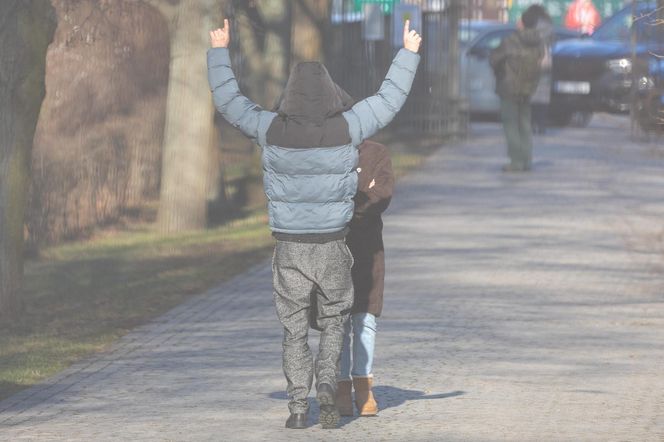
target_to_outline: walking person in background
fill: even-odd
[[[601,17],[597,9],[591,0],[574,0],[570,5],[566,14],[564,23],[567,28],[581,32],[585,34],[591,35],[594,31],[601,23]]]
[[[490,62],[496,77],[496,92],[500,98],[501,104],[501,117],[506,138],[510,163],[504,166],[503,170],[507,172],[521,172],[530,170],[532,166],[532,151],[531,98],[538,85],[541,71],[541,64],[544,54],[544,45],[536,28],[540,5],[533,5],[525,10],[517,25],[517,31],[504,38],[496,49],[491,53]]]
[[[405,23],[403,35],[404,48],[398,52],[377,94],[353,104],[351,97],[332,81],[326,68],[320,62],[304,62],[295,66],[275,112],[265,111],[241,94],[232,70],[229,52],[230,30],[228,20],[224,20],[224,27],[210,32],[211,48],[208,52],[208,78],[216,108],[229,122],[258,143],[262,150],[265,192],[268,200],[269,225],[276,240],[273,262],[273,286],[277,315],[283,327],[283,368],[287,383],[290,415],[286,422],[286,428],[306,428],[309,408],[308,399],[315,371],[317,392],[316,397],[320,405],[320,422],[324,428],[336,428],[340,419],[336,403],[336,382],[345,324],[353,303],[353,288],[351,270],[353,259],[345,239],[353,212],[358,180],[357,166],[359,145],[391,121],[404,103],[411,88],[419,61],[420,36]],[[318,355],[314,364],[308,342],[310,295],[314,288],[320,291],[319,303],[321,332]]]
[[[355,260],[352,272],[355,296],[350,319],[346,324],[338,381],[337,402],[341,416],[353,416],[352,388],[355,392],[355,404],[360,416],[372,416],[377,414],[378,408],[372,392],[373,378],[373,358],[377,327],[376,318],[381,314],[383,303],[385,264],[383,240],[382,236],[383,224],[381,215],[387,208],[391,200],[395,181],[388,149],[384,145],[370,141],[366,141],[359,147],[358,192],[355,198],[355,210],[347,239],[347,243]]]
[[[548,114],[551,97],[552,77],[552,48],[555,37],[554,28],[552,20],[546,9],[541,6],[537,5],[532,7],[537,11],[538,17],[536,27],[542,41],[544,49],[544,54],[541,64],[541,73],[538,85],[531,99],[532,111],[532,117],[531,122],[533,133],[538,134],[545,134],[548,124],[549,114]]]

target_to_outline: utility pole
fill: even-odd
[[[631,62],[632,70],[631,74],[632,80],[632,84],[630,92],[630,130],[632,138],[637,137],[638,124],[636,120],[636,114],[635,110],[636,104],[636,94],[637,90],[636,85],[636,79],[635,68],[637,60],[636,59],[637,34],[635,31],[634,21],[637,17],[637,0],[632,0],[631,5],[632,24],[630,40],[631,46]]]
[[[455,139],[462,138],[466,132],[465,124],[463,122],[461,101],[460,86],[460,73],[459,34],[459,27],[463,6],[461,0],[449,0],[448,9],[449,30],[448,39],[449,57],[450,63],[448,69],[448,85],[447,96],[449,105],[448,132]]]

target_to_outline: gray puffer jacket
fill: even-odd
[[[264,172],[264,188],[268,199],[269,225],[277,239],[294,241],[323,242],[343,238],[353,214],[357,182],[358,145],[389,123],[404,104],[411,87],[419,61],[420,56],[403,48],[398,52],[377,94],[354,104],[348,95],[332,81],[323,65],[315,62],[301,63],[294,68],[276,112],[264,110],[241,94],[232,69],[228,50],[223,47],[208,50],[208,78],[216,107],[226,120],[256,142],[262,149],[262,160]]]

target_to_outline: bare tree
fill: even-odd
[[[162,170],[158,224],[162,231],[171,232],[203,228],[206,224],[206,203],[208,168],[210,157],[209,145],[213,130],[213,108],[207,83],[205,51],[209,46],[208,31],[219,25],[223,6],[226,2],[222,0],[141,0],[154,6],[165,18],[169,28],[170,52],[169,81],[163,147]]]
[[[152,217],[143,210],[158,199],[169,65],[169,43],[166,23],[161,14],[151,6],[130,0],[114,0],[110,2],[95,0],[50,0],[57,14],[58,26],[46,57],[46,87],[48,92],[43,102],[35,135],[32,157],[32,180],[26,219],[28,249],[34,250],[45,244],[85,235],[97,226],[111,223],[126,215]]]
[[[27,190],[29,186],[31,149],[39,113],[45,93],[44,79],[46,50],[52,40],[56,23],[54,10],[48,0],[3,0],[0,4],[0,316],[9,317],[21,307],[20,294],[22,285],[23,267],[24,218]]]

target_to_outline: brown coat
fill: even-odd
[[[349,225],[350,230],[346,240],[355,261],[352,271],[355,295],[352,313],[360,313],[367,312],[380,317],[383,304],[385,265],[382,231],[383,225],[381,215],[388,207],[393,193],[394,185],[394,177],[388,149],[384,145],[371,141],[365,141],[359,148],[359,174],[358,191],[355,198],[355,214]],[[370,187],[373,180],[374,185]]]
[[[353,218],[349,224],[349,231],[346,241],[355,261],[352,271],[355,298],[351,313],[362,313],[367,312],[378,316],[382,313],[385,266],[382,232],[383,225],[381,215],[387,209],[392,196],[394,185],[394,177],[388,149],[384,145],[371,141],[365,141],[359,146],[358,183],[358,191],[355,197],[355,210]],[[315,286],[311,294],[309,316],[310,327],[322,331],[318,323],[318,290]],[[370,187],[372,180],[374,185]]]

